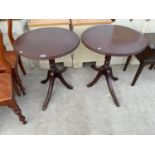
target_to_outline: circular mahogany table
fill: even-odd
[[[14,48],[17,52],[17,54],[25,57],[30,59],[45,60],[49,60],[50,68],[48,71],[47,76],[45,80],[44,80],[40,82],[44,84],[47,83],[50,79],[48,92],[43,106],[43,110],[46,110],[47,107],[51,96],[54,84],[55,79],[57,78],[69,89],[73,89],[73,87],[66,82],[61,74],[63,72],[66,70],[66,66],[61,70],[58,69],[55,64],[55,58],[58,58],[63,56],[66,55],[71,52],[79,45],[80,41],[79,37],[74,33],[66,29],[53,27],[55,28],[43,28],[31,31],[28,32],[22,35],[16,40],[14,44]]]
[[[126,27],[113,25],[102,25],[98,26],[95,26],[88,29],[82,34],[81,39],[84,45],[91,50],[95,52],[100,54],[105,55],[105,60],[104,65],[99,68],[92,66],[92,68],[99,72],[93,81],[86,86],[90,87],[93,86],[100,78],[103,75],[105,75],[108,86],[109,89],[114,101],[116,105],[117,106],[121,106],[120,105],[113,89],[112,82],[113,79],[115,81],[119,79],[113,76],[113,74],[112,69],[110,65],[111,56],[126,56],[133,55],[137,54],[141,52],[145,49],[147,45],[147,41],[143,34],[141,34],[138,32],[132,29]]]

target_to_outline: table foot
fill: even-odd
[[[113,75],[112,70],[111,72],[111,79],[112,77],[113,81],[117,81],[119,79]]]
[[[57,74],[59,75],[57,76],[62,83],[69,89],[73,89],[73,86],[70,85],[66,82],[61,74]]]
[[[115,103],[118,108],[120,105],[117,98],[113,89],[112,82],[113,77],[111,76],[111,72],[108,70],[107,70],[105,75],[106,77],[107,84],[110,92]]]
[[[100,78],[103,74],[101,71],[99,71],[95,78],[91,83],[87,84],[87,87],[92,87]]]
[[[98,71],[98,73],[93,81],[87,85],[87,87],[91,87],[99,80],[102,75],[105,75],[108,87],[112,97],[117,107],[121,106],[120,105],[113,89],[112,82],[113,79],[115,81],[119,79],[116,77],[114,77],[111,66],[110,65],[111,56],[107,56],[105,57],[105,61],[104,65],[99,68],[97,68],[97,67],[93,65],[91,66],[94,70]]]
[[[50,80],[48,91],[44,104],[42,109],[44,112],[47,108],[49,101],[50,100],[53,89],[55,78],[53,77],[51,77]]]
[[[93,64],[92,63],[91,68],[94,69],[96,71],[100,71],[100,68],[98,68]]]
[[[46,84],[48,82],[50,75],[49,77],[50,71],[48,71],[46,79],[41,81],[42,84]]]
[[[44,84],[48,82],[48,80],[50,80],[48,92],[42,109],[44,111],[46,110],[50,99],[52,94],[54,83],[55,79],[57,78],[69,89],[73,89],[73,87],[66,82],[61,74],[63,72],[66,70],[66,67],[65,67],[61,70],[58,69],[55,64],[55,60],[54,59],[50,59],[52,60],[49,60],[50,68],[47,74],[47,75],[46,79],[41,81],[41,83],[42,83]]]

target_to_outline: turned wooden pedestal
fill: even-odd
[[[62,74],[67,68],[65,67],[61,70],[59,70],[56,66],[55,61],[54,59],[50,59],[49,61],[50,69],[48,70],[46,79],[41,81],[42,84],[46,84],[49,80],[49,86],[47,95],[42,109],[44,111],[46,110],[51,96],[54,85],[55,79],[57,78],[69,89],[73,89],[73,87],[66,82],[63,77]]]

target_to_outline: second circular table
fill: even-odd
[[[55,79],[57,78],[69,89],[73,89],[73,87],[66,82],[63,77],[61,73],[65,71],[67,69],[65,68],[61,70],[60,70],[56,67],[55,62],[55,58],[58,58],[66,55],[73,51],[78,45],[79,45],[80,41],[79,37],[73,32],[70,32],[72,31],[66,29],[53,27],[54,28],[43,28],[31,31],[28,32],[22,35],[18,38],[17,39],[14,44],[14,48],[17,52],[17,54],[30,59],[45,60],[49,60],[50,69],[48,71],[46,79],[42,81],[43,84],[47,83],[50,79],[48,92],[43,106],[43,110],[46,110],[47,107],[51,96],[54,84]]]
[[[105,55],[105,60],[104,65],[99,68],[94,67],[93,65],[92,68],[99,72],[98,73],[93,81],[86,86],[90,87],[93,86],[100,78],[103,75],[105,75],[108,86],[109,89],[114,101],[116,105],[117,106],[121,106],[120,105],[113,89],[112,82],[113,79],[115,81],[119,79],[113,76],[112,68],[110,65],[111,56],[126,56],[133,55],[137,54],[141,52],[146,48],[147,44],[147,40],[144,36],[144,35],[130,28],[114,25],[102,25],[98,26],[95,26],[88,29],[82,34],[81,39],[84,45],[91,50],[95,52],[100,54]]]

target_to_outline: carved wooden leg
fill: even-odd
[[[140,75],[140,74],[142,71],[145,65],[146,64],[141,63],[139,66],[139,67],[135,76],[131,85],[132,86],[134,86],[137,80]]]
[[[96,76],[94,80],[88,84],[87,83],[87,87],[92,87],[100,78],[103,74],[102,71],[99,71]]]
[[[93,64],[92,63],[91,68],[97,71],[100,71],[100,68],[98,68]]]
[[[16,99],[11,100],[9,103],[11,104],[8,105],[10,109],[11,108],[19,118],[20,121],[24,124],[28,123],[27,122],[25,119],[25,116],[22,115],[21,110],[17,104],[15,100]]]
[[[20,89],[24,96],[25,94],[26,96],[25,89],[22,84],[22,80],[21,82],[18,72],[18,70],[17,69],[13,69],[14,75],[16,79],[17,84],[18,84]]]
[[[108,86],[109,89],[113,99],[117,107],[121,106],[120,105],[117,98],[113,89],[112,83],[112,79],[111,74],[112,74],[110,70],[106,70],[105,77],[106,75],[106,79]]]
[[[104,72],[105,75],[109,90],[115,103],[118,108],[120,105],[113,89],[112,82],[112,80],[118,80],[118,78],[114,77],[113,74],[112,69],[110,65],[111,56],[107,56],[106,54],[105,58],[104,69],[105,74]]]
[[[112,68],[111,69],[111,78],[115,81],[119,80],[118,79],[118,78],[113,75]]]
[[[55,79],[52,75],[50,78],[50,80],[49,87],[47,95],[42,109],[44,112],[46,110],[51,96],[53,89]]]
[[[123,69],[123,71],[127,71],[126,70],[131,60],[132,56],[129,56],[127,59],[127,60]]]
[[[57,77],[58,77],[61,82],[69,89],[73,89],[73,86],[70,85],[66,82],[61,74],[62,73],[58,73]]]
[[[91,67],[96,70],[97,72],[98,70],[98,73],[93,81],[87,85],[87,87],[91,87],[92,86],[99,80],[102,75],[105,75],[109,90],[116,105],[117,106],[119,107],[120,105],[113,89],[112,82],[113,79],[115,81],[119,79],[116,77],[114,77],[111,66],[110,65],[111,56],[106,55],[105,58],[105,60],[104,65],[99,68],[98,68],[94,66]]]
[[[47,74],[47,75],[46,79],[41,81],[42,84],[46,84],[48,81],[50,77],[50,71],[51,73],[50,69]]]
[[[18,63],[21,69],[21,71],[22,71],[25,76],[26,74],[26,72],[22,61],[20,56],[18,56]]]
[[[56,78],[60,78],[58,79],[69,89],[73,89],[73,87],[66,82],[61,74],[63,72],[66,70],[66,67],[65,67],[61,70],[58,69],[55,64],[55,60],[54,59],[50,59],[49,62],[50,68],[47,74],[47,76],[45,80],[44,80],[40,82],[44,84],[49,80],[50,80],[48,92],[42,109],[44,112],[47,108],[51,95],[53,90],[54,84]]]
[[[154,64],[150,65],[149,69],[152,70],[154,66]]]

